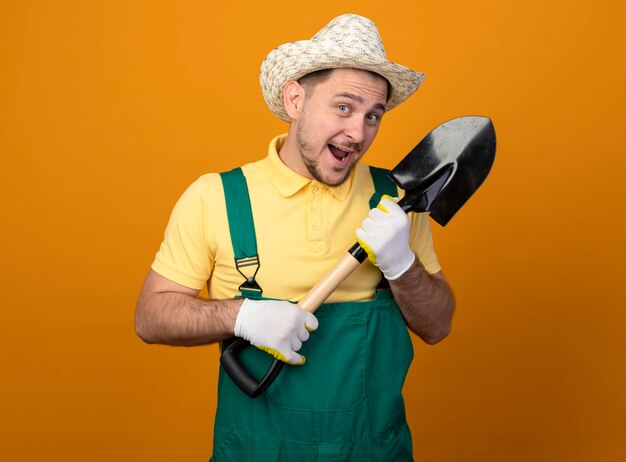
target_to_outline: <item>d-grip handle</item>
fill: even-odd
[[[285,363],[275,358],[263,378],[259,380],[249,373],[241,362],[239,356],[242,351],[251,345],[248,341],[235,337],[231,343],[222,351],[220,361],[224,369],[238,387],[251,398],[255,398],[263,394],[281,372]],[[316,284],[298,304],[304,310],[314,313],[317,309],[352,272],[367,258],[367,254],[358,243],[349,250],[349,253],[336,264],[323,279]]]
[[[262,380],[258,380],[247,371],[239,359],[239,353],[251,345],[249,342],[241,338],[233,337],[232,341],[223,351],[220,358],[220,362],[227,373],[238,387],[251,398],[255,398],[263,394],[266,390],[273,382],[281,371],[285,363],[275,358]]]

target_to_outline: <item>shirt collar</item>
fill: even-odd
[[[328,186],[302,176],[285,165],[279,157],[278,152],[282,147],[287,136],[285,133],[272,139],[268,149],[268,154],[264,161],[265,168],[272,183],[282,196],[289,197],[293,195],[303,188],[308,185],[315,184],[330,191],[339,200],[343,201],[347,196],[351,188],[353,182],[355,169],[351,173],[350,178],[339,186],[333,187]]]

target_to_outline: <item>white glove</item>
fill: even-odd
[[[363,221],[362,226],[356,232],[358,242],[367,251],[369,260],[377,266],[388,280],[396,280],[410,268],[416,258],[409,246],[410,221],[407,215],[397,203],[397,200],[385,194],[377,207],[371,210],[367,218]]]
[[[306,311],[294,304],[286,301],[262,300],[255,300],[245,299],[236,318],[234,331],[235,335],[249,341],[254,346],[289,364],[296,365],[304,364],[305,357],[297,353],[302,346],[302,342],[306,341],[309,337],[309,332],[318,328],[318,320],[313,314]]]

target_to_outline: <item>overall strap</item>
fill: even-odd
[[[391,179],[389,176],[389,170],[381,168],[370,166],[370,173],[374,184],[375,192],[371,197],[369,203],[371,209],[376,207],[380,201],[381,197],[386,194],[392,197],[396,197],[398,194],[397,186]]]
[[[382,196],[386,194],[393,197],[397,197],[398,193],[396,184],[393,182],[389,176],[389,170],[381,168],[370,166],[370,172],[374,185],[375,191],[369,200],[370,209],[376,207],[380,201]],[[382,278],[376,290],[376,300],[387,299],[393,298],[386,278],[382,277]]]
[[[262,289],[255,280],[260,264],[257,248],[256,236],[247,183],[240,167],[220,174],[223,185],[229,226],[235,259],[236,269],[246,280],[239,288],[243,297],[261,297]]]

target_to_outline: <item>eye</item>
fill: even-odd
[[[369,122],[375,123],[379,121],[380,120],[380,116],[379,115],[374,113],[371,113],[366,116],[366,117]]]
[[[339,104],[337,107],[340,112],[344,112],[345,113],[349,112],[350,108],[348,105],[344,104]]]

